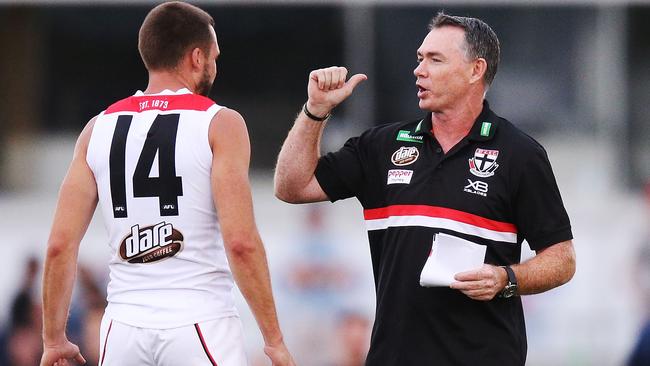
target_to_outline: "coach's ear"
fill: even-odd
[[[470,79],[470,83],[473,84],[483,81],[485,73],[486,73],[487,69],[487,63],[485,59],[483,58],[477,58],[477,59],[473,61],[472,72]]]

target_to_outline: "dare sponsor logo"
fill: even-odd
[[[387,185],[394,184],[410,184],[413,174],[413,170],[392,169],[388,171],[387,180]]]
[[[396,151],[392,154],[391,159],[392,163],[397,166],[405,166],[414,163],[418,159],[419,155],[419,150],[415,147],[406,147],[402,146]]]
[[[141,228],[137,225],[131,226],[131,232],[121,243],[119,249],[119,254],[122,259],[131,263],[151,263],[174,256],[183,248],[183,236],[181,232],[173,228],[172,224],[163,222],[154,225]]]

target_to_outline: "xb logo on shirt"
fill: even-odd
[[[468,193],[471,193],[479,195],[485,197],[487,196],[488,188],[488,184],[484,182],[480,181],[473,181],[469,179],[467,179],[467,180],[469,184],[464,187],[464,191]]]

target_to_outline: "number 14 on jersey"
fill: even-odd
[[[159,197],[160,216],[178,216],[178,197],[183,195],[182,177],[176,176],[175,157],[176,138],[180,114],[170,114],[168,115],[158,115],[150,127],[136,166],[132,179],[133,196],[137,198],[152,197]],[[117,121],[111,145],[109,160],[110,182],[114,218],[128,218],[126,188],[126,173],[125,169],[126,149],[126,143],[133,116],[129,115],[120,115]],[[150,172],[158,153],[158,177],[150,177]]]

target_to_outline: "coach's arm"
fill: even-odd
[[[97,205],[98,197],[94,176],[86,161],[87,149],[95,119],[93,118],[84,128],[77,141],[72,162],[62,184],[48,242],[43,277],[43,354],[40,366],[52,366],[55,362],[66,364],[61,360],[74,360],[79,363],[85,363],[77,345],[68,341],[65,331],[76,272],[79,246],[90,222]]]
[[[518,295],[527,295],[541,293],[562,285],[566,283],[574,276],[576,269],[576,260],[573,242],[569,240],[558,243],[537,251],[535,256],[519,264],[511,266],[518,283]],[[481,269],[459,273],[454,276],[457,282],[451,283],[451,288],[459,290],[472,299],[485,301],[493,299],[506,286],[508,279],[506,271],[502,267],[486,264]]]
[[[211,179],[214,199],[228,260],[235,280],[255,317],[264,339],[266,353],[271,359],[274,366],[293,366],[294,362],[284,343],[282,334],[278,323],[265,251],[255,223],[249,179],[250,144],[245,122],[238,112],[228,109],[223,109],[216,114],[211,123],[209,133],[209,140],[213,155]]]
[[[279,153],[274,179],[274,189],[276,197],[286,202],[293,203],[302,203],[324,201],[329,199],[314,175],[320,153],[320,141],[326,122],[318,122],[307,116],[304,111],[300,111]],[[315,70],[310,73],[308,83],[308,100],[305,107],[311,114],[320,117],[328,115],[333,108],[350,96],[356,86],[367,78],[365,74],[356,74],[346,82],[348,70],[343,67],[331,67],[323,69]]]

